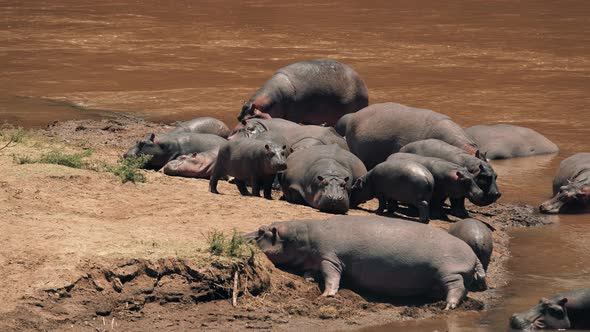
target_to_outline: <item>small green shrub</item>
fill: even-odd
[[[19,143],[23,142],[24,138],[25,140],[26,133],[23,128],[19,127],[17,131],[11,135],[10,134],[9,141],[5,145],[0,147],[0,151],[8,147],[10,147],[14,146]],[[6,135],[2,132],[0,132],[0,136],[4,137]]]
[[[226,251],[226,247],[227,247],[224,233],[220,231],[214,230],[213,231],[208,233],[207,237],[207,241],[209,249],[210,252],[215,255],[223,255]]]
[[[125,158],[119,160],[116,166],[107,166],[106,169],[107,171],[112,173],[120,178],[123,183],[130,182],[136,183],[137,182],[145,182],[145,176],[139,172],[139,169],[143,168],[147,162],[151,159],[151,156],[143,155],[142,156]]]
[[[85,168],[88,166],[87,162],[82,159],[89,157],[93,152],[93,150],[88,150],[78,153],[68,154],[56,149],[44,154],[40,158],[36,159],[29,156],[21,156],[13,155],[13,159],[15,163],[20,164],[31,164],[35,163],[50,164],[56,164],[78,169]]]
[[[247,250],[249,246],[246,240],[236,232],[238,231],[234,229],[231,238],[227,239],[226,235],[222,231],[214,230],[206,234],[206,239],[208,247],[209,252],[215,255],[221,256],[223,255],[231,257],[241,257],[248,253],[252,253],[252,250]]]

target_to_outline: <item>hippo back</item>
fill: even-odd
[[[568,184],[568,180],[572,180],[576,179],[581,175],[585,177],[589,177],[588,180],[590,183],[590,153],[577,153],[565,159],[561,162],[557,173],[554,178],[553,183],[553,195],[556,195],[559,191],[560,187]]]
[[[288,141],[293,150],[304,149],[316,145],[327,145],[336,144],[341,148],[348,151],[348,146],[344,138],[337,133],[332,127],[327,127],[311,125],[306,125],[284,131],[284,136]]]
[[[200,117],[187,121],[178,123],[176,128],[172,129],[168,134],[174,134],[186,132],[187,133],[193,133],[212,134],[220,136],[226,138],[229,136],[230,132],[229,128],[221,121],[217,119],[210,117]]]

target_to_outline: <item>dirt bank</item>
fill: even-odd
[[[220,182],[220,195],[209,194],[206,180],[169,177],[157,172],[145,172],[147,183],[123,183],[110,173],[45,164],[16,164],[14,156],[38,156],[55,148],[73,152],[92,149],[91,162],[114,164],[127,147],[146,133],[167,131],[169,126],[126,118],[56,123],[46,129],[28,132],[24,141],[0,150],[0,278],[0,330],[32,329],[143,330],[232,329],[245,328],[289,330],[326,327],[333,329],[346,329],[386,323],[394,320],[427,318],[436,315],[456,315],[469,310],[481,310],[499,300],[497,290],[507,283],[504,265],[509,256],[507,229],[516,226],[533,226],[547,222],[531,208],[499,203],[487,208],[468,206],[474,216],[486,221],[494,228],[495,251],[488,272],[490,290],[482,293],[471,293],[468,300],[455,312],[442,312],[443,302],[405,305],[366,298],[344,288],[332,299],[319,298],[318,284],[304,282],[302,278],[276,269],[263,256],[257,255],[235,259],[214,257],[204,251],[206,234],[215,229],[230,234],[233,230],[252,231],[262,224],[297,218],[326,218],[330,216],[307,207],[294,205],[278,200],[280,194],[275,192],[273,201],[250,197],[241,197],[233,185]],[[376,201],[371,201],[349,214],[366,215],[376,208]],[[4,146],[14,129],[3,127],[0,146]],[[231,303],[236,273],[239,296],[236,308]],[[449,221],[431,221],[434,227],[449,228]]]

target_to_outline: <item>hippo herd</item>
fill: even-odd
[[[414,108],[395,103],[369,104],[367,86],[352,68],[335,60],[321,59],[295,63],[280,69],[244,104],[238,117],[239,123],[232,131],[220,120],[208,117],[180,123],[167,134],[147,134],[125,153],[124,157],[151,156],[145,168],[159,170],[168,175],[209,179],[209,192],[216,194],[218,181],[230,177],[241,195],[259,196],[262,188],[265,199],[272,199],[272,188],[280,188],[283,200],[339,215],[325,220],[300,220],[272,223],[244,236],[255,242],[275,265],[302,273],[306,279],[322,281],[324,296],[334,296],[342,283],[354,289],[391,297],[415,296],[446,300],[446,309],[454,309],[469,292],[486,290],[486,271],[491,259],[493,244],[491,226],[470,217],[465,207],[465,199],[479,206],[493,205],[501,196],[490,159],[503,159],[558,152],[558,147],[542,135],[531,129],[509,125],[476,126],[464,129],[447,116],[430,110]],[[527,311],[513,316],[509,324],[515,329],[590,328],[590,288],[545,299]],[[572,207],[590,205],[590,153],[580,153],[563,160],[553,183],[554,197],[540,206],[542,213],[560,213]],[[376,216],[348,216],[346,211],[374,198],[379,200]],[[447,213],[461,218],[448,232],[426,225],[431,218],[446,218]],[[392,213],[407,215],[395,219]],[[406,209],[400,210],[398,204],[406,205]],[[444,207],[449,198],[450,210]],[[421,222],[411,221],[414,215]]]

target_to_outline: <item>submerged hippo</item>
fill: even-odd
[[[390,155],[397,152],[405,145],[412,142],[431,138],[438,139],[460,148],[474,155],[478,148],[474,141],[464,133],[463,129],[448,117],[430,110],[414,108],[394,103],[384,103],[371,105],[349,116],[347,123],[345,137],[351,151],[361,159],[369,170],[386,159]]]
[[[481,264],[469,246],[462,241],[437,228],[401,219],[395,219],[370,216],[340,216],[324,220],[308,220],[277,222],[260,228],[258,232],[250,235],[256,238],[257,244],[275,265],[303,272],[308,276],[320,271],[324,281],[323,296],[335,296],[342,280],[349,282],[352,288],[392,297],[407,296],[427,296],[436,295],[446,299],[446,309],[454,309],[466,295],[468,290],[486,290],[485,272]]]
[[[475,155],[471,155],[463,150],[438,139],[428,139],[410,143],[401,148],[399,152],[411,153],[429,157],[434,157],[443,159],[467,168],[468,171],[475,176],[475,182],[481,188],[484,193],[483,205],[489,205],[496,201],[501,195],[496,183],[497,175],[492,167],[479,152],[479,150],[475,152]]]
[[[158,170],[166,165],[170,161],[177,158],[178,156],[204,152],[217,149],[227,141],[227,140],[219,136],[211,134],[184,133],[170,134],[163,134],[157,135],[152,133],[140,140],[123,155],[124,158],[135,157],[142,155],[147,155],[152,156],[145,167]]]
[[[329,59],[319,59],[294,63],[280,69],[243,105],[241,113],[238,117],[239,121],[255,116],[260,116],[270,118],[281,118],[293,121],[297,123],[321,125],[326,124],[332,126],[342,115],[356,111],[368,105],[368,91],[364,82],[352,68],[335,60]]]
[[[586,288],[556,295],[548,299],[543,297],[537,305],[523,312],[513,314],[510,320],[510,326],[515,329],[530,331],[538,329],[590,329],[590,288]]]
[[[520,157],[524,157],[536,155],[558,153],[559,147],[544,136],[534,130],[523,127],[505,124],[497,124],[495,125],[478,125],[471,127],[465,129],[465,132],[471,136],[477,143],[480,150],[484,152],[487,159],[506,159]]]
[[[473,218],[467,218],[454,223],[449,230],[449,234],[450,234],[466,242],[472,249],[481,262],[486,271],[491,259],[491,257],[493,250],[493,240],[490,228],[480,220]]]
[[[286,159],[289,154],[289,148],[285,145],[279,145],[272,140],[244,138],[238,138],[229,141],[220,148],[209,182],[210,192],[218,194],[217,187],[218,180],[227,175],[234,176],[234,181],[241,195],[246,196],[250,195],[245,183],[250,183],[252,186],[252,194],[255,196],[260,196],[260,189],[263,187],[264,197],[268,199],[272,199],[271,194],[272,184],[277,173],[285,170],[287,167]]]
[[[349,151],[344,150],[336,144],[312,146],[306,149],[295,151],[287,159],[287,169],[281,176],[281,185],[285,200],[292,203],[301,204],[306,204],[321,211],[332,213],[346,213],[350,206],[356,204],[355,198],[351,198],[351,186],[356,179],[366,174],[367,170],[361,161]]]
[[[201,117],[190,120],[178,123],[176,127],[167,134],[190,133],[195,133],[212,134],[220,136],[224,138],[228,138],[230,131],[226,124],[219,120],[211,117]]]
[[[406,153],[394,153],[386,160],[391,161],[412,161],[420,164],[430,171],[434,178],[434,190],[430,204],[430,212],[433,217],[442,217],[442,207],[446,199],[450,198],[452,214],[463,218],[469,216],[464,205],[464,199],[467,198],[476,205],[481,205],[484,203],[483,199],[484,193],[476,184],[473,176],[466,168],[439,158],[429,157]]]
[[[232,133],[228,139],[232,139],[242,137],[254,137],[264,132],[269,131],[275,131],[283,134],[296,128],[300,126],[300,125],[291,121],[286,120],[278,118],[268,119],[264,119],[252,118],[247,120],[242,120],[240,124],[236,126]]]
[[[420,222],[429,222],[429,206],[435,183],[433,176],[427,168],[416,162],[405,160],[388,160],[379,164],[369,171],[366,175],[361,177],[356,180],[352,188],[354,194],[359,203],[367,201],[375,197],[379,199],[379,206],[376,212],[382,214],[386,208],[389,212],[394,212],[398,202],[412,205],[418,209]]]
[[[199,178],[209,179],[212,173],[214,163],[216,161],[219,149],[212,150],[200,153],[193,153],[189,155],[184,155],[180,156],[176,159],[170,161],[162,168],[162,172],[167,175],[172,176]]]
[[[571,208],[586,208],[590,207],[590,153],[579,153],[565,159],[561,163],[558,171],[553,180],[553,198],[545,202],[540,205],[540,211],[544,213],[558,213],[563,210]]]

